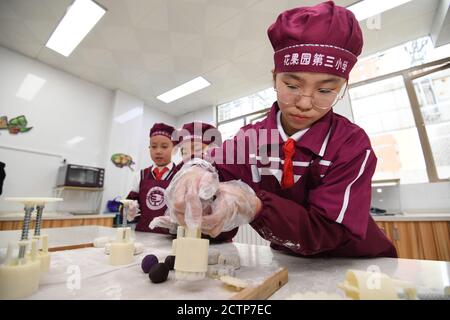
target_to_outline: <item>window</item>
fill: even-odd
[[[355,123],[362,127],[368,134],[378,159],[374,181],[399,179],[401,184],[439,181],[450,178],[450,45],[434,48],[429,37],[424,37],[361,60],[352,72],[349,92]],[[433,62],[427,62],[434,59],[441,59]]]
[[[410,128],[415,126],[414,120],[406,90],[404,85],[403,78],[400,76],[373,83],[357,87],[349,91],[355,122],[364,129],[370,135],[396,130]]]
[[[228,139],[233,138],[235,134],[239,131],[240,128],[244,126],[244,120],[245,119],[241,118],[236,120],[222,124],[218,124],[218,128],[222,135],[222,140],[224,141]]]
[[[443,179],[450,177],[450,68],[435,72],[417,79],[413,80],[414,89],[416,91],[421,113],[423,117],[428,139],[429,139],[433,158],[436,166],[438,178]]]
[[[403,44],[393,48],[359,59],[352,71],[350,75],[349,84],[358,83],[365,80],[403,70],[437,60],[448,57],[450,52],[450,44],[434,48],[430,37],[426,36]]]
[[[231,138],[237,133],[240,128],[248,124],[252,124],[262,120],[267,114],[268,110],[276,99],[276,94],[273,88],[267,88],[256,93],[221,105],[217,106],[217,120],[218,118],[217,126],[222,135],[223,140]]]
[[[378,158],[377,167],[373,180],[384,180],[399,179],[403,183],[418,183],[428,181],[425,162],[423,156],[420,143],[408,97],[404,84],[403,78],[399,76],[357,87],[349,91],[355,123],[362,127],[370,137],[373,149]]]

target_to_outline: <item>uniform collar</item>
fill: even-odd
[[[174,165],[174,163],[172,162],[170,163],[164,167],[162,168],[168,168],[170,172],[171,169],[172,171],[172,169]],[[156,167],[158,166],[152,165],[151,169],[152,173],[154,169],[159,167]]]
[[[316,122],[309,128],[306,130],[302,130],[290,137],[296,140],[296,146],[308,149],[309,150],[317,155],[323,157],[330,135],[333,117],[332,108],[328,113]],[[267,129],[277,129],[280,134],[280,143],[284,143],[285,140],[287,140],[287,136],[282,127],[280,118],[281,112],[276,101],[269,112],[267,119]]]
[[[174,164],[175,163],[171,162],[169,164],[162,168],[164,168],[168,168],[168,169],[165,174],[164,172],[163,179],[167,176],[167,174],[172,170],[174,166]],[[154,165],[152,165],[150,169],[150,171],[151,175],[155,178],[153,170],[158,167]],[[163,169],[161,168],[159,170]]]
[[[281,121],[281,112],[282,111],[278,110],[277,115],[277,128],[279,132],[281,137],[284,142],[288,140],[289,137],[297,142],[298,142],[303,135],[310,129],[308,128],[304,129],[297,132],[291,136],[288,136],[282,126]]]

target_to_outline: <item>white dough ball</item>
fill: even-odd
[[[94,247],[98,248],[102,248],[105,247],[106,244],[110,242],[110,241],[108,237],[98,237],[94,239],[93,243]]]

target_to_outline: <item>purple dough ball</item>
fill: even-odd
[[[175,258],[175,256],[171,255],[170,255],[166,257],[165,262],[164,262],[169,269],[170,270],[174,270]]]
[[[167,267],[165,263],[158,263],[154,265],[153,265],[149,272],[149,276],[150,280],[154,283],[160,283],[166,281],[168,277],[169,272],[169,268]]]
[[[157,257],[155,255],[151,254],[144,257],[141,263],[141,267],[144,273],[149,273],[150,269],[159,262]]]

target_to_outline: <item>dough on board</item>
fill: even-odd
[[[240,290],[245,288],[249,285],[248,282],[242,279],[237,278],[229,276],[221,276],[220,279],[223,283],[229,286],[234,287],[236,290]]]

